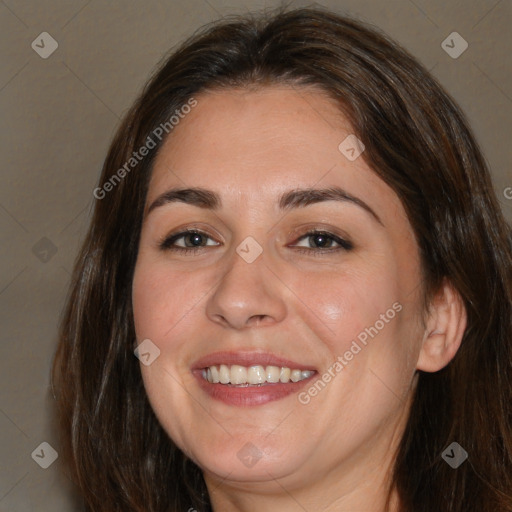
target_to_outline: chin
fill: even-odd
[[[254,436],[232,436],[223,443],[211,440],[199,454],[195,449],[194,454],[199,456],[196,461],[197,465],[207,472],[230,480],[242,482],[259,481],[266,481],[287,476],[306,464],[308,457],[306,453],[299,452],[295,446],[283,446],[284,440],[274,438],[270,440],[264,437],[269,434],[265,433],[258,438]],[[215,449],[212,449],[212,444],[215,444]]]

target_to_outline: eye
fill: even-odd
[[[173,234],[163,239],[159,244],[159,248],[163,250],[173,250],[187,253],[191,251],[194,252],[206,246],[215,246],[220,244],[216,242],[204,232],[197,230],[187,230]],[[208,240],[212,241],[214,243],[208,243]]]
[[[348,251],[353,250],[353,244],[330,232],[317,230],[313,230],[300,237],[292,247],[296,247],[299,252],[315,255],[319,253],[333,253],[341,250]],[[199,251],[203,248],[209,246],[216,246],[221,245],[216,242],[207,234],[199,230],[194,229],[182,231],[165,237],[158,245],[161,250],[168,251],[177,251],[183,253],[187,253]]]
[[[303,246],[297,243],[292,247],[302,247],[299,251],[304,253],[333,252],[341,250],[348,251],[353,250],[353,244],[350,242],[341,238],[335,234],[324,231],[317,230],[313,230],[300,237],[297,242],[304,241]]]

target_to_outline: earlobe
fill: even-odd
[[[452,360],[459,348],[467,325],[467,314],[462,297],[446,278],[439,291],[436,295],[431,304],[422,345],[418,359],[416,369],[428,372],[436,372],[443,368]]]

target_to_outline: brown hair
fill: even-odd
[[[403,49],[376,30],[356,21],[319,9],[301,9],[264,15],[227,19],[204,28],[172,53],[150,80],[120,126],[105,160],[100,186],[104,186],[156,129],[195,95],[208,89],[284,83],[318,86],[335,99],[366,147],[362,158],[400,197],[417,237],[425,280],[425,307],[446,277],[461,295],[467,310],[468,323],[461,347],[451,363],[439,372],[420,374],[407,426],[396,457],[391,483],[400,496],[400,511],[494,512],[512,510],[512,234],[500,210],[482,154],[459,108],[429,73]],[[202,472],[173,443],[158,422],[147,399],[133,345],[135,338],[131,300],[131,288],[149,176],[162,139],[104,198],[96,201],[92,222],[75,265],[70,293],[62,322],[52,376],[63,432],[63,445],[75,479],[85,499],[87,511],[156,511],[210,510]],[[468,460],[455,470],[443,461],[440,453],[455,440],[470,454]]]

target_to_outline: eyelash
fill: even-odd
[[[330,253],[338,252],[342,250],[347,252],[353,249],[353,244],[349,241],[343,239],[329,232],[321,230],[311,230],[306,233],[297,239],[294,244],[307,238],[320,235],[326,237],[339,244],[339,247],[329,248],[309,248],[299,247],[295,249],[298,252],[310,255],[321,256]],[[196,234],[212,239],[207,233],[195,229],[193,230],[187,230],[165,237],[158,243],[158,247],[163,251],[177,251],[184,255],[198,252],[207,246],[186,247],[172,246],[176,241],[188,235]]]

